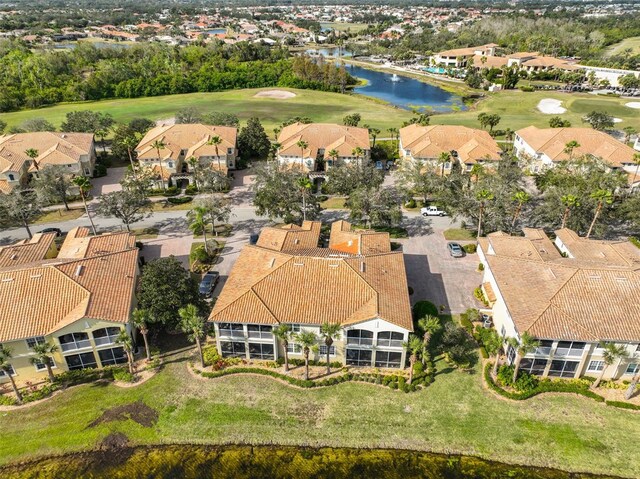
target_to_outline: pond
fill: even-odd
[[[216,446],[171,445],[151,447],[107,447],[97,451],[59,456],[0,468],[0,477],[6,479],[51,477],[66,479],[81,477],[102,478],[124,478],[139,477],[163,479],[176,478],[192,479],[207,478],[321,478],[325,479],[344,478],[368,478],[403,479],[413,477],[438,479],[615,479],[611,476],[573,473],[552,469],[510,465],[471,457],[402,450],[291,447],[287,446]],[[127,440],[122,433],[112,433],[111,436],[118,435]]]
[[[354,56],[352,52],[343,48],[337,47],[333,47],[331,48],[314,48],[305,50],[305,53],[312,55],[322,55],[326,57],[337,57],[335,58],[342,57],[346,58]]]
[[[466,107],[461,96],[449,92],[436,86],[406,76],[368,69],[353,65],[346,65],[347,71],[353,76],[366,80],[366,85],[356,87],[353,92],[380,99],[400,108],[410,110],[442,112],[465,110]]]

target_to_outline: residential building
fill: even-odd
[[[37,181],[38,175],[38,168],[42,169],[54,165],[65,167],[71,175],[77,175],[92,176],[95,168],[96,156],[93,134],[83,133],[38,132],[0,135],[0,192],[7,193],[17,186],[26,184],[31,174]],[[32,158],[26,154],[27,150],[34,150],[37,156]]]
[[[429,164],[434,167],[441,168],[444,164],[444,174],[450,173],[454,162],[458,163],[463,171],[470,171],[474,164],[478,163],[483,164],[495,162],[500,160],[502,151],[495,140],[485,131],[462,126],[448,125],[436,125],[422,126],[418,124],[413,124],[400,129],[399,134],[399,154],[402,159],[415,161],[419,160]],[[439,158],[442,153],[448,153],[451,159],[443,164],[439,164]]]
[[[486,45],[464,48],[453,49],[440,52],[435,54],[432,58],[433,63],[438,66],[458,68],[465,68],[473,58],[474,56],[485,57],[491,57],[495,55],[495,50],[498,45],[496,44],[486,44]]]
[[[287,165],[298,165],[306,171],[311,172],[321,172],[335,165],[353,163],[357,161],[367,163],[370,159],[370,147],[369,134],[367,128],[351,127],[342,125],[325,123],[313,123],[307,124],[295,123],[282,128],[278,138],[279,148],[277,153],[278,161]],[[363,152],[362,157],[358,158],[353,151],[357,148],[361,148]],[[297,144],[301,141],[306,142],[307,146],[303,150]],[[338,156],[331,156],[330,152],[335,152]]]
[[[138,274],[138,254],[134,236],[125,232],[91,237],[87,228],[76,228],[71,231],[58,252],[54,244],[55,233],[35,234],[33,239],[0,249],[0,328],[0,342],[12,351],[11,365],[18,384],[43,380],[47,374],[45,365],[31,362],[34,355],[32,346],[46,341],[57,346],[58,350],[53,356],[55,373],[69,370],[100,367],[127,362],[126,355],[122,347],[116,343],[116,338],[123,328],[130,333],[129,318],[135,303],[134,293]],[[6,373],[0,371],[0,383],[9,382]]]
[[[347,222],[339,221],[332,224],[328,248],[318,247],[321,237],[321,223],[306,221],[300,226],[291,225],[263,228],[256,246],[245,246],[231,272],[209,318],[214,325],[217,346],[222,355],[253,359],[276,360],[284,354],[283,346],[272,333],[272,327],[281,324],[289,324],[294,332],[311,331],[318,336],[319,353],[313,357],[320,360],[325,357],[326,351],[319,334],[321,325],[327,323],[342,325],[341,336],[330,349],[331,360],[357,366],[404,368],[406,356],[402,346],[413,328],[406,275],[402,252],[391,252],[389,234],[355,229]],[[301,346],[293,338],[288,347],[289,357],[303,358]]]
[[[523,238],[498,232],[479,239],[478,253],[484,268],[482,289],[491,309],[495,328],[502,337],[520,338],[526,332],[540,341],[540,346],[522,359],[521,366],[524,371],[544,376],[563,377],[597,376],[605,367],[601,342],[613,342],[625,347],[629,357],[618,361],[605,371],[605,378],[630,379],[640,368],[640,250],[628,241],[604,241],[581,238],[572,230],[562,229],[555,232],[555,240],[551,241],[542,230],[525,228]],[[507,361],[513,362],[516,352],[508,346]]]
[[[532,73],[550,70],[555,70],[574,71],[583,69],[579,66],[575,65],[575,62],[569,60],[556,58],[556,57],[542,55],[538,53],[526,52],[517,52],[506,57],[507,61],[507,67],[516,66],[520,69]]]
[[[180,182],[183,187],[193,180],[193,167],[190,162],[190,158],[195,158],[197,162],[196,168],[212,168],[225,174],[236,168],[237,148],[236,144],[237,136],[237,129],[233,127],[196,124],[178,124],[168,125],[162,124],[150,130],[142,139],[136,148],[137,157],[141,165],[152,167],[158,174],[158,182],[163,181],[166,186]],[[158,149],[153,145],[157,142],[164,144],[163,148]],[[216,136],[220,140],[219,144],[214,144]]]
[[[635,150],[604,132],[589,128],[545,128],[541,129],[534,126],[530,126],[515,132],[514,147],[517,157],[527,163],[532,172],[539,172],[546,168],[552,167],[559,162],[586,156],[602,159],[611,169],[622,169],[629,173],[634,173],[636,165],[633,160]],[[569,150],[566,145],[575,140],[579,146]]]

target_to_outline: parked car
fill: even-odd
[[[464,251],[461,245],[457,243],[449,242],[451,243],[448,243],[447,247],[451,256],[455,258],[459,258],[464,256]]]
[[[206,297],[210,297],[213,291],[219,280],[219,273],[216,271],[208,271],[203,277],[201,281],[199,286],[199,290],[200,294]]]
[[[445,216],[446,212],[442,210],[435,206],[427,206],[420,209],[422,215],[426,217],[429,216]]]
[[[62,230],[58,228],[51,227],[49,228],[45,228],[38,233],[56,233],[56,236],[59,237],[62,235]]]

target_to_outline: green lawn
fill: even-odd
[[[33,224],[44,224],[54,222],[61,222],[73,220],[80,218],[85,212],[84,208],[80,208],[65,210],[63,206],[60,209],[43,212],[37,219],[33,221]]]
[[[640,438],[640,415],[633,412],[615,409],[589,399],[568,395],[551,395],[515,402],[497,398],[482,386],[479,368],[473,375],[445,369],[426,390],[408,394],[373,385],[350,383],[314,390],[296,389],[266,377],[234,376],[213,380],[192,377],[185,362],[169,361],[164,370],[144,384],[131,388],[95,384],[76,387],[42,403],[23,409],[0,414],[0,428],[3,439],[0,443],[0,463],[91,448],[112,432],[123,432],[134,444],[183,443],[268,443],[397,448],[455,452],[512,463],[532,464],[566,469],[640,477],[640,462],[635,459]],[[129,420],[104,423],[92,428],[86,426],[108,408],[131,403],[140,399],[160,413],[157,425],[147,428]]]
[[[36,116],[45,118],[58,127],[63,120],[67,112],[78,110],[87,109],[109,113],[119,122],[125,122],[137,117],[145,117],[157,120],[173,117],[176,111],[186,107],[194,107],[203,112],[212,111],[221,111],[234,113],[243,121],[253,116],[259,117],[269,135],[273,135],[272,129],[287,119],[297,116],[307,116],[317,122],[334,122],[341,123],[344,116],[358,111],[362,116],[362,122],[386,131],[387,128],[396,127],[411,116],[410,112],[383,105],[360,96],[307,90],[285,89],[295,93],[296,97],[284,100],[253,97],[261,89],[247,89],[213,93],[198,93],[134,99],[124,99],[64,104],[33,110],[27,110],[2,114],[0,118],[7,122],[10,127],[19,124],[28,118]],[[264,88],[268,90],[276,88]]]
[[[443,234],[446,240],[453,241],[473,240],[477,238],[474,232],[466,229],[458,228],[451,228],[444,231]]]
[[[610,56],[623,53],[627,49],[632,49],[632,55],[640,53],[640,36],[633,37],[627,38],[620,42],[612,45],[607,48],[605,53]]]
[[[531,125],[542,127],[548,127],[549,120],[553,115],[544,114],[540,112],[536,108],[540,100],[547,98],[557,99],[563,102],[562,106],[568,109],[566,113],[558,115],[564,119],[569,119],[574,127],[582,127],[589,125],[581,122],[581,118],[586,114],[594,110],[604,111],[624,121],[616,124],[616,128],[622,128],[626,126],[632,126],[640,130],[640,116],[637,110],[624,106],[628,102],[633,100],[584,94],[574,94],[551,92],[523,92],[518,91],[506,91],[490,94],[488,98],[482,101],[474,108],[468,111],[436,115],[431,118],[432,124],[457,124],[476,128],[480,127],[477,117],[480,112],[500,114],[501,120],[496,129],[510,128],[516,130]]]
[[[320,206],[324,209],[345,209],[345,203],[348,198],[342,197],[331,197],[326,200],[320,203]]]
[[[353,33],[357,33],[367,28],[367,24],[363,23],[356,23],[334,22],[330,22],[328,23],[322,22],[322,26],[325,28],[331,28],[338,31],[349,31]],[[323,47],[320,44],[319,47]]]

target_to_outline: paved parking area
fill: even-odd
[[[444,305],[445,311],[453,313],[460,313],[471,307],[477,307],[476,301],[473,296],[473,290],[481,283],[482,273],[477,271],[479,259],[477,254],[466,255],[462,258],[454,258],[450,256],[446,247],[447,243],[442,233],[445,229],[456,226],[447,218],[434,217],[430,218],[423,218],[418,215],[412,215],[404,221],[410,233],[409,239],[399,240],[403,245],[408,282],[414,291],[411,300],[412,304],[421,300],[428,300],[439,307]]]
[[[91,179],[92,186],[91,195],[94,197],[104,194],[116,191],[120,191],[122,188],[119,183],[125,174],[126,168],[122,167],[117,167],[107,169],[107,175],[103,177]]]

